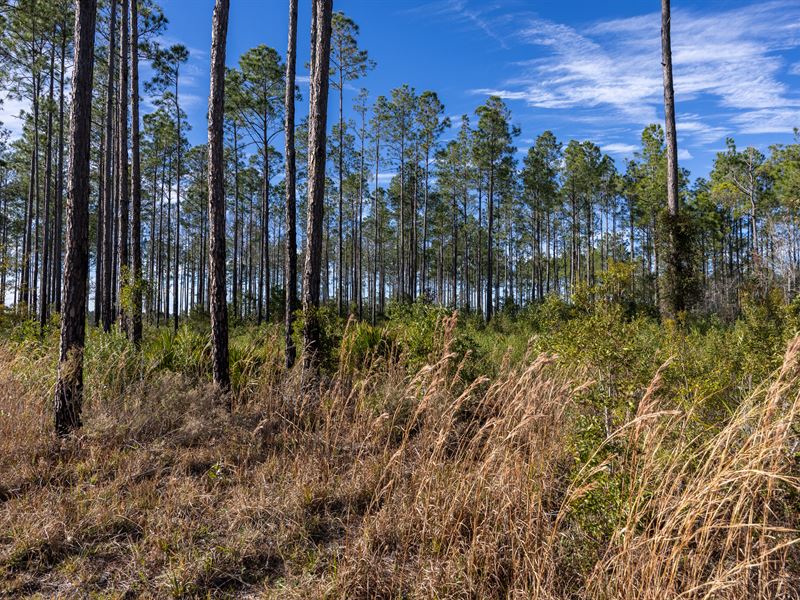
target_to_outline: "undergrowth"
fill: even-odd
[[[36,325],[2,314],[0,361],[0,595],[17,596],[360,598],[541,598],[546,599],[797,598],[799,588],[797,422],[800,395],[800,341],[795,338],[798,309],[776,297],[743,302],[743,317],[733,325],[696,317],[665,324],[631,311],[609,292],[612,301],[566,304],[552,298],[534,308],[502,310],[491,325],[421,303],[392,307],[386,320],[376,325],[324,316],[328,354],[319,387],[310,391],[299,370],[285,371],[278,325],[238,325],[231,332],[232,408],[210,386],[208,337],[202,320],[192,319],[177,332],[149,327],[139,352],[119,333],[88,332],[84,424],[79,434],[61,442],[53,436],[50,412],[57,354],[57,323],[41,336]]]

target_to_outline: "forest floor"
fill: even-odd
[[[208,347],[203,319],[193,319],[176,333],[148,327],[142,351],[133,350],[121,334],[89,331],[83,427],[76,436],[60,441],[53,434],[50,414],[57,353],[56,328],[39,338],[33,325],[4,314],[0,328],[0,595],[11,597],[504,598],[573,599],[800,598],[798,415],[800,408],[800,342],[794,308],[760,302],[749,307],[735,324],[704,318],[677,328],[611,305],[589,311],[550,301],[532,311],[499,316],[492,327],[422,305],[395,311],[378,327],[330,318],[325,327],[329,351],[321,383],[310,389],[298,370],[283,369],[279,325],[238,325],[230,338],[234,394],[220,399],[208,382]]]

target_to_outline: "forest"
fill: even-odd
[[[682,79],[673,77],[671,0],[649,4],[658,23],[660,120],[645,126],[631,155],[620,161],[590,139],[560,139],[552,129],[522,132],[507,98],[485,94],[467,114],[452,116],[445,95],[404,82],[373,92],[362,81],[382,68],[362,41],[362,26],[330,0],[270,1],[264,11],[285,30],[286,49],[260,44],[232,55],[237,0],[204,1],[209,96],[202,99],[206,121],[191,118],[185,83],[193,49],[169,37],[171,24],[156,0],[0,0],[0,93],[20,107],[18,132],[0,123],[0,595],[9,597],[536,598],[548,600],[800,598],[800,138],[759,148],[727,137],[705,173],[694,174],[680,164],[676,99]],[[204,144],[190,143],[192,128],[203,130]]]

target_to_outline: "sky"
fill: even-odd
[[[369,89],[371,100],[406,82],[418,91],[435,90],[456,124],[462,114],[470,114],[492,93],[504,97],[522,134],[515,141],[520,158],[543,130],[552,130],[561,141],[591,139],[621,165],[637,149],[642,129],[651,122],[663,122],[663,95],[660,50],[660,2],[651,0],[334,0],[334,10],[343,11],[360,26],[360,44],[376,63],[376,68],[345,91],[345,107],[350,106],[360,86]],[[672,36],[680,165],[699,177],[709,172],[715,153],[724,149],[726,137],[733,137],[739,146],[755,146],[765,151],[770,144],[792,142],[794,126],[800,127],[800,0],[673,0]],[[161,0],[169,25],[161,43],[184,43],[191,54],[181,79],[182,101],[192,127],[188,137],[193,144],[205,142],[212,0]],[[259,43],[272,46],[285,55],[288,0],[231,0],[227,62],[234,67],[240,54]],[[298,105],[299,117],[307,112],[307,60],[309,53],[310,0],[300,0],[298,78],[303,98]],[[14,107],[6,105],[0,118],[13,128],[8,116]],[[336,96],[331,93],[331,118],[335,118]]]

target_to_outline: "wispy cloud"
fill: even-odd
[[[741,133],[752,134],[784,133],[791,132],[794,127],[800,127],[800,107],[777,107],[748,111],[735,115],[732,119]]]
[[[782,54],[800,46],[800,4],[794,0],[775,0],[723,11],[701,12],[682,9],[674,9],[672,35],[676,100],[679,107],[708,101],[716,114],[710,124],[695,114],[678,115],[678,131],[684,143],[706,145],[732,134],[790,132],[793,126],[800,125],[800,96],[781,79],[788,73],[800,74],[800,64],[788,66]],[[640,126],[660,120],[663,96],[660,49],[660,13],[653,13],[628,18],[605,21],[580,29],[541,18],[530,18],[519,28],[518,37],[522,42],[545,50],[542,57],[518,64],[519,75],[497,87],[472,90],[475,94],[494,94],[509,100],[523,101],[533,108],[560,110],[567,119],[590,111],[605,118]]]
[[[196,58],[208,61],[209,57],[209,53],[207,49],[187,45],[182,41],[168,34],[162,34],[158,36],[156,41],[163,47],[169,47],[175,45],[185,45],[188,51],[190,58]]]
[[[712,125],[705,121],[699,114],[693,113],[683,113],[678,115],[677,120],[677,130],[679,142],[700,145],[707,145],[722,139],[734,133],[734,128],[731,126],[720,126]]]
[[[630,155],[634,153],[639,147],[633,144],[619,143],[610,143],[605,145],[601,146],[601,150],[606,153],[610,154],[619,155]]]
[[[502,11],[506,6],[500,2],[482,1],[477,3],[466,0],[436,0],[402,10],[407,14],[417,14],[422,18],[428,19],[438,17],[446,17],[450,25],[458,23],[478,30],[496,42],[500,48],[507,49],[508,45],[507,37],[501,29],[503,25],[509,22],[510,18],[508,14]]]

